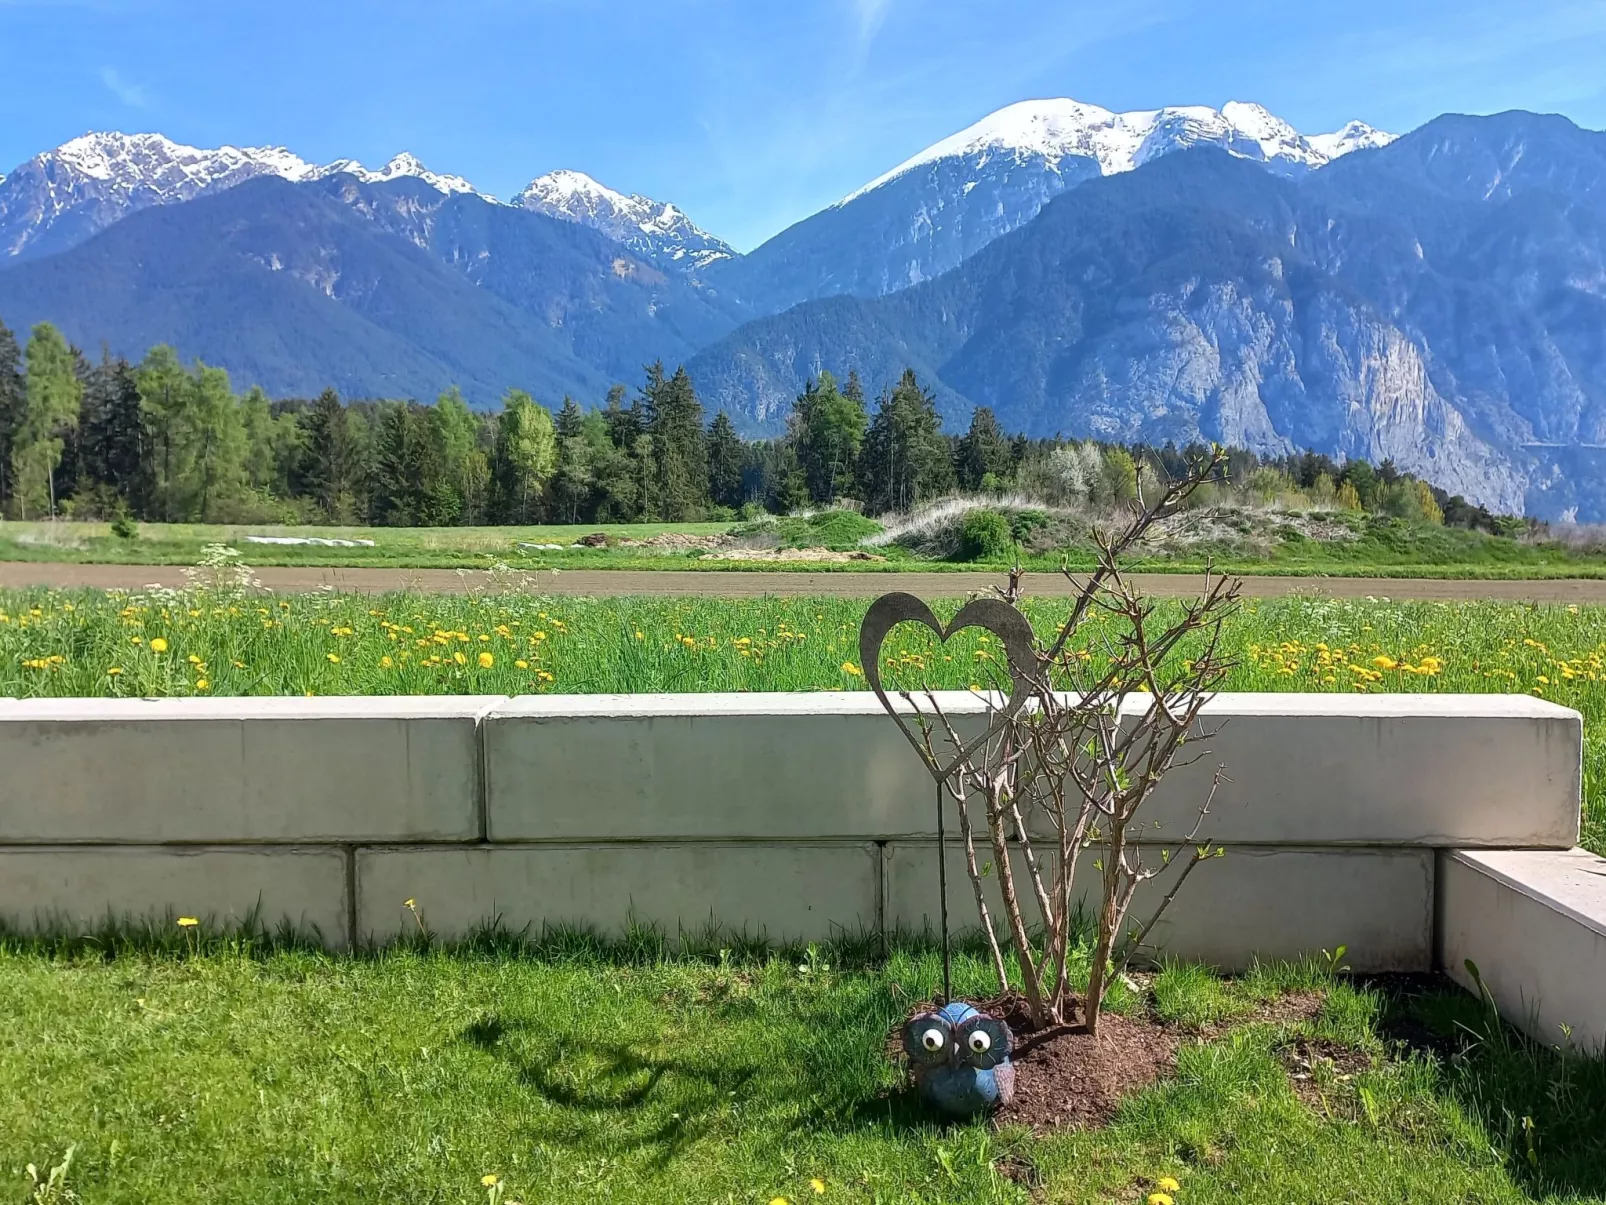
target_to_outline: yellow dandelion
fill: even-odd
[[[329,653],[325,655],[329,662],[333,664],[339,664],[341,660],[340,655],[333,653]]]
[[[195,684],[195,689],[198,691],[208,691],[210,688],[210,682],[206,679],[198,679]]]
[[[812,1178],[809,1182],[811,1189],[818,1195],[823,1195],[826,1191],[826,1186],[823,1180],[816,1178]]]
[[[1150,1194],[1147,1198],[1147,1205],[1174,1205],[1174,1199],[1169,1193],[1159,1191]]]
[[[460,651],[454,651],[452,655],[455,663],[459,665],[463,665],[466,664],[466,656]]]
[[[515,665],[518,669],[523,670],[528,669],[529,665],[528,661],[520,659],[515,661]]]
[[[182,928],[190,928],[198,926],[198,919],[194,917],[180,917],[177,921],[178,926]]]
[[[404,901],[404,905],[403,906],[410,910],[416,911],[416,900],[410,897]]]
[[[863,672],[861,669],[849,661],[844,661],[841,666],[841,671],[851,676],[862,676]]]
[[[386,655],[381,657],[379,664],[383,668],[387,669],[392,668],[394,664],[393,660],[390,656]]]
[[[644,633],[638,629],[634,631],[634,638],[639,641],[644,640]]]
[[[500,1182],[500,1177],[495,1174],[487,1174],[481,1177],[481,1186],[489,1187],[493,1187]]]
[[[151,651],[159,654],[166,652],[169,646],[167,641],[164,638],[158,637],[153,639],[148,643]],[[138,643],[137,637],[134,642]]]
[[[114,677],[119,675],[124,671],[119,667],[110,667],[107,671],[107,675]]]
[[[1166,1176],[1158,1179],[1156,1183],[1156,1187],[1159,1191],[1167,1193],[1175,1193],[1180,1191],[1180,1183],[1173,1177]]]
[[[1391,670],[1397,668],[1398,664],[1395,660],[1387,656],[1381,655],[1373,658],[1371,664],[1382,670]]]
[[[488,651],[483,651],[478,654],[477,661],[480,668],[485,669],[493,668],[495,659],[493,654]]]

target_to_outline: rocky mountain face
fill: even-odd
[[[530,211],[588,226],[639,254],[663,266],[684,271],[695,271],[735,256],[729,245],[699,228],[677,207],[636,194],[625,195],[606,187],[580,171],[561,170],[536,178],[512,200],[514,204]]]
[[[1284,175],[1302,175],[1356,149],[1387,144],[1394,137],[1356,121],[1336,133],[1306,137],[1259,105],[1231,101],[1220,110],[1196,105],[1120,113],[1066,98],[1013,104],[924,150],[825,210],[784,231],[747,256],[716,268],[709,278],[761,310],[777,311],[804,300],[835,294],[879,296],[931,279],[953,268],[998,237],[1029,222],[1049,199],[1088,180],[1125,172],[1164,155],[1197,146],[1213,146]]]
[[[746,325],[698,355],[690,367],[712,406],[740,407],[752,427],[769,427],[811,371],[856,369],[873,388],[892,380],[904,362],[926,371],[954,422],[974,404],[992,405],[1005,425],[1035,433],[1152,440],[1218,439],[1267,451],[1303,449],[1395,462],[1498,510],[1601,518],[1600,490],[1576,478],[1577,449],[1606,440],[1606,205],[1602,201],[1606,138],[1560,119],[1508,113],[1494,118],[1442,118],[1395,142],[1308,173],[1281,175],[1210,148],[1154,159],[1125,174],[1087,182],[1046,205],[1035,221],[995,241],[944,276],[882,298],[816,301]]]

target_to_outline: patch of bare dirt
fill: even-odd
[[[995,1114],[997,1123],[1025,1125],[1036,1132],[1099,1128],[1109,1123],[1123,1099],[1169,1075],[1174,1070],[1177,1034],[1149,1018],[1102,1014],[1096,1038],[1078,1023],[1018,1036],[1012,1057],[1016,1072],[1014,1099]]]
[[[1306,1104],[1313,1107],[1322,1107],[1333,1088],[1348,1085],[1356,1075],[1371,1069],[1373,1060],[1367,1052],[1328,1039],[1299,1036],[1286,1044],[1279,1052],[1296,1095]]]
[[[728,544],[729,538],[723,534],[702,535],[674,532],[663,532],[645,538],[622,537],[613,542],[612,547],[682,551],[721,549]]]

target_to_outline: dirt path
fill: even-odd
[[[870,597],[903,589],[926,597],[956,597],[982,592],[1005,581],[1001,574],[975,572],[903,573],[696,571],[588,571],[527,574],[531,590],[543,593],[598,596],[642,594],[747,597],[778,595]],[[1277,597],[1298,593],[1330,596],[1433,600],[1503,600],[1606,604],[1606,580],[1574,579],[1502,581],[1321,577],[1245,577],[1246,596]],[[375,593],[405,589],[454,594],[487,587],[484,573],[436,569],[264,567],[254,570],[264,585],[274,591],[293,592],[332,588],[339,591]],[[0,588],[43,586],[135,589],[151,584],[182,586],[186,580],[178,567],[0,562]],[[1136,577],[1146,591],[1160,597],[1186,595],[1198,589],[1195,575],[1148,574]],[[1030,577],[1030,594],[1062,597],[1070,592],[1068,582],[1054,575],[1041,574]]]

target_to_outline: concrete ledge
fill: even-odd
[[[1150,938],[1156,954],[1209,963],[1225,971],[1243,970],[1256,961],[1295,959],[1347,944],[1346,963],[1360,972],[1427,971],[1432,963],[1433,907],[1433,852],[1425,849],[1302,849],[1242,847],[1195,868]],[[885,868],[885,916],[889,927],[936,928],[938,893],[934,843],[889,843]],[[950,922],[959,928],[975,928],[974,895],[956,842],[948,852]],[[1132,917],[1145,920],[1179,873],[1180,864],[1143,886],[1133,904]],[[1078,870],[1083,898],[1096,905],[1097,872],[1087,854]],[[1016,880],[1027,903],[1026,917],[1035,922],[1038,914],[1024,881]],[[996,876],[989,879],[990,908],[997,902]],[[990,863],[993,857],[978,850],[978,860]],[[1158,848],[1149,857],[1157,863]]]
[[[0,918],[25,931],[92,931],[108,920],[172,924],[177,916],[194,916],[219,927],[234,927],[253,916],[270,931],[284,920],[308,935],[318,933],[330,948],[346,948],[348,939],[346,855],[341,850],[282,847],[235,848],[47,847],[0,848]]]
[[[849,843],[756,844],[693,842],[679,844],[557,845],[419,849],[360,848],[356,856],[358,930],[365,940],[384,941],[415,930],[416,923],[402,901],[412,898],[430,929],[443,938],[461,937],[492,920],[509,929],[539,931],[544,925],[578,925],[617,935],[629,919],[659,926],[673,939],[682,931],[695,936],[715,923],[776,941],[825,939],[843,931],[875,930],[879,924],[879,854],[873,845]]]
[[[934,834],[933,785],[916,755],[867,691],[838,693],[533,697],[516,699],[490,713],[485,722],[488,833],[491,840],[602,840],[659,838],[907,838]],[[1217,795],[1210,835],[1227,844],[1306,845],[1420,845],[1569,847],[1578,835],[1582,726],[1578,713],[1528,696],[1223,694],[1210,703],[1194,765],[1175,769],[1145,810],[1154,840],[1179,840],[1190,828],[1215,766],[1223,762],[1231,779]],[[943,692],[942,704],[968,732],[984,723],[984,703],[965,692]]]
[[[175,699],[161,700],[0,700],[0,843],[172,843],[474,840],[481,837],[478,722],[502,697],[432,697]]]
[[[1442,851],[1439,856],[1439,958],[1444,971],[1470,990],[1478,990],[1464,964],[1471,958],[1503,1015],[1545,1045],[1572,1046],[1585,1052],[1606,1053],[1606,860],[1579,848],[1565,851]]]

